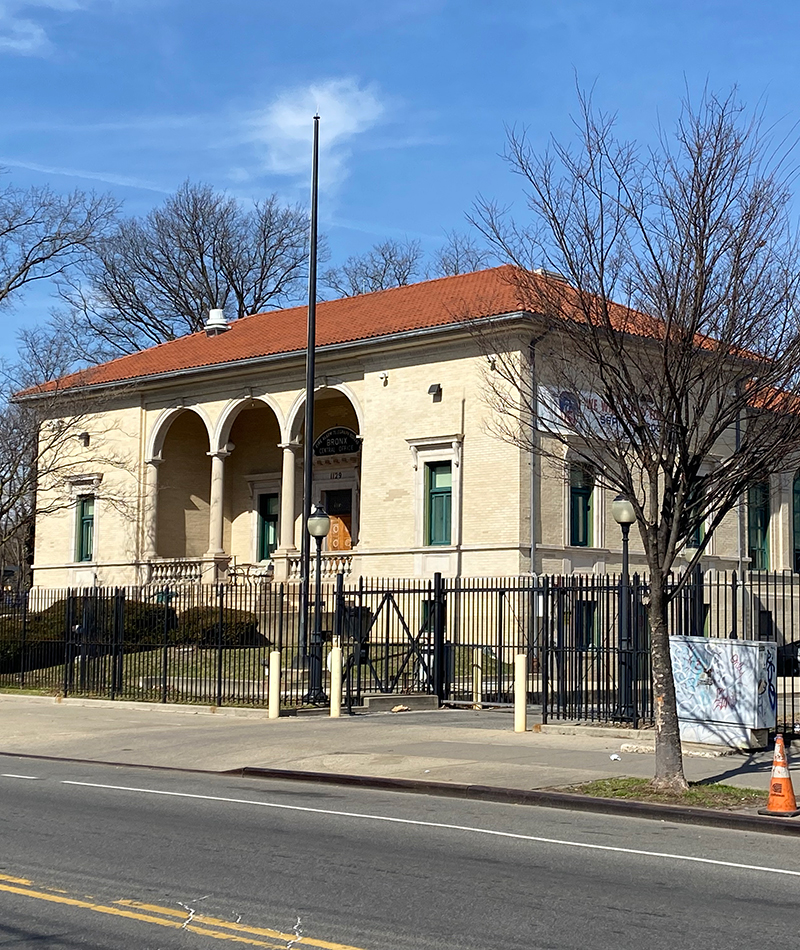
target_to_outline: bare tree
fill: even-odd
[[[26,285],[62,275],[86,259],[93,244],[107,230],[117,211],[117,203],[109,196],[87,195],[79,191],[64,195],[58,195],[45,186],[22,189],[9,185],[0,191],[0,304],[5,303]]]
[[[55,317],[58,331],[74,340],[77,347],[91,360],[100,361],[163,342],[201,329],[211,308],[224,308],[233,319],[283,305],[303,288],[308,250],[308,217],[299,207],[282,207],[275,196],[246,208],[232,198],[214,191],[209,185],[186,183],[172,196],[142,219],[133,218],[122,221],[111,235],[98,244],[95,255],[84,269],[82,279],[65,282],[61,292],[69,308]]]
[[[112,414],[102,412],[108,406],[100,400],[82,395],[79,390],[63,390],[58,382],[74,366],[74,354],[69,343],[43,327],[23,332],[17,362],[0,366],[0,513],[0,560],[5,564],[13,563],[20,567],[19,584],[26,584],[28,568],[32,560],[36,520],[74,505],[69,483],[89,471],[132,468],[132,460],[107,447],[108,438],[117,427]],[[120,493],[105,490],[103,500],[126,516],[132,512],[131,499]]]
[[[479,270],[486,267],[493,261],[494,255],[491,249],[487,247],[481,247],[474,237],[454,230],[446,233],[446,242],[433,253],[430,271],[432,277],[453,276]]]
[[[341,267],[329,269],[321,277],[322,284],[344,297],[351,296],[408,285],[423,274],[423,253],[420,242],[415,240],[401,242],[389,239],[376,245],[366,253],[349,257]]]
[[[647,151],[616,138],[613,121],[582,97],[578,147],[555,144],[544,155],[535,154],[524,132],[509,133],[506,159],[524,181],[531,224],[518,224],[489,202],[480,203],[474,222],[510,263],[521,307],[532,315],[534,351],[500,358],[491,391],[503,436],[563,465],[565,446],[610,489],[631,498],[649,572],[649,601],[656,732],[655,786],[685,788],[667,625],[668,602],[679,590],[668,579],[682,550],[693,568],[715,530],[751,484],[784,467],[800,446],[798,280],[800,269],[797,238],[789,217],[789,152],[776,151],[758,119],[745,114],[733,93],[722,99],[707,92],[696,105],[685,101],[673,135],[662,133],[657,148]],[[696,552],[686,543],[702,524],[705,536]]]

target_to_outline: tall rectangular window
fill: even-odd
[[[592,534],[594,478],[590,470],[583,466],[575,465],[570,467],[569,528],[570,545],[577,546],[592,546],[593,540]]]
[[[793,502],[793,567],[795,572],[800,572],[800,470],[794,475],[792,492]]]
[[[91,561],[93,556],[94,515],[95,498],[91,495],[82,495],[77,498],[76,547],[76,561]]]
[[[748,554],[751,560],[751,570],[769,570],[769,533],[770,511],[770,494],[768,481],[762,481],[750,486],[748,490]]]
[[[278,539],[277,534],[279,502],[279,494],[259,494],[258,499],[258,534],[257,557],[259,561],[268,560],[277,546]]]
[[[452,467],[451,462],[426,463],[426,495],[427,499],[426,512],[425,543],[429,545],[451,545]]]

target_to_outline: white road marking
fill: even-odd
[[[2,773],[2,777],[17,779],[38,780],[38,776],[23,775],[7,773]]]
[[[582,849],[670,859],[687,862],[782,875],[800,877],[800,871],[739,863],[700,857],[557,839],[453,824],[358,813],[304,806],[188,793],[75,781],[62,780],[62,784],[85,787],[189,799],[248,805],[272,809],[316,814],[465,832],[503,838],[534,842]]]

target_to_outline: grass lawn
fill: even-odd
[[[768,792],[766,788],[762,791],[719,784],[690,783],[689,789],[684,792],[663,791],[652,788],[648,779],[620,777],[598,780],[573,786],[563,787],[559,791],[596,797],[648,802],[731,811],[743,810],[766,805]]]

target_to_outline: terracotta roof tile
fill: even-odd
[[[398,333],[456,323],[466,318],[515,312],[520,309],[514,287],[509,280],[512,270],[508,265],[495,268],[352,297],[317,303],[317,347],[382,337]],[[100,385],[162,375],[193,368],[199,369],[261,357],[305,351],[307,330],[307,306],[252,315],[232,322],[229,330],[218,336],[209,337],[202,331],[71,374],[58,381],[58,389]]]
[[[577,292],[567,284],[535,272],[525,272],[521,281],[511,265],[426,281],[413,285],[317,303],[317,347],[381,338],[404,332],[447,326],[471,319],[538,309],[548,296],[552,315],[583,320],[586,312],[578,303]],[[232,322],[228,331],[210,338],[202,331],[68,375],[47,385],[23,391],[20,396],[61,389],[97,386],[163,376],[180,371],[209,368],[265,357],[306,351],[307,306],[255,314]],[[626,333],[661,338],[664,328],[662,321],[612,302],[608,313],[614,328]],[[547,295],[540,296],[533,282],[547,280]],[[707,341],[698,340],[698,345],[708,345]]]

